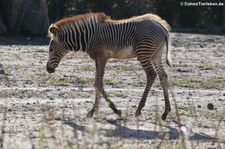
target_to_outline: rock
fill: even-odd
[[[207,128],[211,128],[209,126],[205,125],[202,127]]]
[[[61,117],[59,116],[54,118],[56,119],[54,120],[61,120]]]
[[[2,21],[0,17],[0,35],[5,34],[7,33],[7,29],[3,22]]]
[[[38,35],[39,34],[44,35],[42,34],[47,34],[47,30],[49,26],[48,11],[45,0],[32,0],[32,2],[30,3],[26,12],[24,15],[23,21],[21,24],[21,31],[30,33],[34,35]]]
[[[31,1],[28,5],[28,6],[25,13],[24,11],[24,15],[23,20],[21,24],[20,29],[21,32],[30,34],[35,35],[42,34],[40,35],[47,34],[47,30],[49,26],[49,22],[47,10],[46,2],[42,0],[31,0]]]
[[[181,68],[177,69],[177,72],[182,72],[180,73],[184,72],[182,73],[186,72],[190,72],[190,70],[186,69],[179,69]]]
[[[3,68],[0,68],[0,74],[6,75],[5,74],[5,72]]]
[[[12,112],[12,109],[10,108],[8,108],[8,112]]]
[[[177,69],[177,72],[182,72],[181,69]]]
[[[138,106],[136,105],[131,105],[132,108],[136,108]]]
[[[212,103],[208,103],[207,108],[209,110],[213,110],[214,109],[214,105]]]
[[[7,0],[7,2],[3,3],[4,11],[3,9],[4,14],[2,19],[6,20],[5,24],[11,32],[16,33],[14,32],[19,32],[25,34],[36,35],[40,35],[47,34],[47,30],[49,25],[48,11],[46,3],[46,0],[29,0],[29,2],[26,0]]]
[[[2,64],[0,64],[0,74],[6,75],[5,74],[5,72],[3,68]]]
[[[187,94],[190,96],[193,96],[193,94],[191,93]]]

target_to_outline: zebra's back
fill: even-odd
[[[159,46],[159,45],[155,43],[161,43],[165,38],[165,29],[161,25],[156,22],[152,20],[141,20],[137,21],[127,22],[122,23],[112,22],[108,22],[100,24],[98,28],[95,32],[92,40],[90,44],[89,50],[97,51],[101,49],[110,58],[119,58],[117,59],[131,58],[136,57],[136,50],[138,50],[138,48],[140,42],[143,47],[145,46],[150,47],[155,46]],[[88,50],[87,53],[89,53]]]

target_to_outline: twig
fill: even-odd
[[[1,149],[2,147],[3,149],[4,139],[4,132],[5,134],[4,130],[5,126],[6,114],[6,107],[3,107],[3,117],[1,131],[0,144]]]
[[[170,91],[172,98],[175,104],[175,108],[176,116],[178,121],[174,120],[172,121],[177,124],[178,124],[181,129],[181,126],[184,126],[181,124],[181,120],[178,112],[178,108],[174,93],[173,94],[172,89],[171,87]],[[180,131],[181,133],[182,138],[180,139],[182,139],[181,142],[183,146],[181,147],[183,148],[187,148],[186,145],[184,132],[182,131]]]

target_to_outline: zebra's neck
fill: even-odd
[[[61,34],[60,35],[65,48],[72,51],[79,51],[81,50],[85,52],[88,48],[90,42],[93,36],[93,34],[98,26],[100,22],[96,16],[92,16],[88,18],[87,18],[84,20],[75,20],[77,21],[67,23],[62,26]]]

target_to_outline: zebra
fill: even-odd
[[[106,64],[108,59],[113,58],[120,59],[137,58],[144,70],[145,71],[147,83],[135,114],[136,118],[140,115],[142,109],[145,105],[147,96],[152,85],[157,76],[158,76],[163,90],[165,102],[165,110],[161,117],[164,121],[171,110],[168,92],[168,78],[161,61],[164,45],[166,45],[166,62],[170,67],[172,65],[169,34],[170,30],[169,24],[158,16],[154,14],[147,14],[122,20],[113,20],[103,12],[99,13],[90,13],[84,14],[62,19],[53,24],[51,24],[48,30],[48,34],[51,39],[49,45],[49,55],[46,67],[48,73],[53,73],[63,57],[70,51],[83,51],[87,53],[91,59],[95,60],[96,72],[94,85],[95,89],[95,101],[92,109],[88,112],[87,116],[92,117],[99,107],[99,101],[102,94],[111,109],[119,116],[121,116],[121,111],[117,109],[113,102],[109,98],[104,89],[103,84],[103,78]]]

